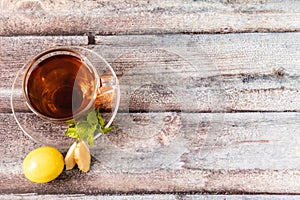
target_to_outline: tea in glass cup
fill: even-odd
[[[92,63],[93,58],[89,59],[88,55],[83,55],[80,51],[86,51],[90,54],[90,51],[80,47],[74,48],[75,47],[69,48],[57,48],[46,51],[40,54],[28,65],[23,82],[23,92],[28,106],[34,113],[43,118],[54,121],[66,121],[70,119],[79,117],[93,108],[97,97],[99,99],[99,93],[104,91],[109,92],[119,83],[113,71],[110,66],[111,70],[107,75],[100,65],[109,65],[105,60],[103,63],[96,62]],[[97,67],[94,66],[95,63]]]

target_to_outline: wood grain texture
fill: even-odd
[[[157,113],[123,114],[119,113],[115,123],[118,129],[114,132],[99,138],[96,144],[98,148],[91,151],[99,156],[93,158],[93,162],[90,173],[80,173],[77,169],[66,171],[56,180],[48,184],[37,184],[31,183],[22,175],[21,164],[24,157],[29,151],[40,145],[31,141],[17,128],[11,113],[0,114],[0,148],[3,153],[0,159],[1,164],[0,173],[0,193],[5,193],[72,194],[147,193],[168,193],[177,192],[182,193],[201,192],[224,193],[299,193],[300,185],[299,166],[300,160],[299,139],[299,113],[228,113],[222,117],[220,113],[192,114]],[[145,132],[140,132],[143,128]]]
[[[157,111],[206,112],[268,111],[299,111],[300,106],[299,81],[300,71],[299,67],[300,47],[300,33],[282,33],[280,34],[237,34],[215,35],[157,35],[121,36],[99,36],[95,38],[96,45],[87,45],[89,38],[85,36],[53,37],[1,37],[2,45],[0,63],[1,67],[0,88],[1,97],[0,111],[5,112],[10,112],[9,97],[11,93],[10,88],[18,70],[34,55],[41,50],[56,45],[82,45],[99,53],[110,63],[115,70],[120,80],[121,88],[121,100],[120,111],[124,112]],[[21,103],[16,107],[20,112],[27,109]]]
[[[125,114],[119,113],[114,123],[118,128],[110,134],[104,135],[96,140],[96,149],[92,150],[102,165],[114,171],[133,172],[141,172],[154,171],[159,168],[194,169],[257,169],[272,170],[296,169],[300,168],[299,139],[299,113],[229,113],[225,114],[211,113],[204,114],[148,113]],[[22,160],[26,153],[35,148],[37,144],[31,141],[17,126],[12,114],[1,114],[1,149],[6,153],[0,158],[1,163],[9,163],[13,165]],[[58,130],[45,126],[44,129],[48,130],[51,136],[44,135],[44,142],[57,140],[57,134],[63,135],[63,130]],[[27,127],[35,125],[31,114],[24,114],[24,118],[28,119]]]
[[[122,95],[121,110],[124,103],[130,102],[135,95],[145,95],[153,90],[157,93],[162,92],[169,93],[168,99],[164,99],[160,104],[163,109],[178,110],[190,112],[217,111],[295,111],[299,110],[299,90],[299,62],[296,58],[300,56],[299,46],[294,42],[300,40],[300,36],[297,32],[289,34],[242,34],[220,35],[169,35],[147,36],[120,36],[96,37],[96,45],[93,49],[100,52],[110,61],[120,77],[121,82],[125,82]],[[178,103],[169,109],[164,105],[164,101]],[[132,105],[138,106],[137,110],[141,109],[138,102]],[[113,50],[113,54],[107,51],[107,49]],[[155,107],[155,102],[152,102],[151,107]],[[130,110],[135,108],[128,106]],[[145,87],[141,86],[143,82]],[[118,57],[114,58],[117,53]]]
[[[175,0],[166,2],[157,0],[143,1],[136,0],[132,1],[119,0],[113,1],[102,0],[98,1],[81,1],[67,0],[51,1],[27,0],[22,2],[15,0],[1,0],[0,5],[1,10],[0,17],[0,35],[25,35],[39,34],[43,35],[78,34],[142,34],[165,33],[221,33],[244,32],[276,32],[299,31],[300,27],[299,16],[300,18],[300,3],[294,0],[282,1],[274,0],[268,1],[248,0],[228,1],[224,0],[212,1],[189,1]]]
[[[275,0],[265,1],[249,0],[227,1],[187,1],[173,0],[168,2],[155,0],[148,1],[100,0],[75,1],[1,0],[0,5],[0,90],[0,199],[99,199],[182,199],[186,200],[201,199],[299,199],[299,196],[245,195],[185,195],[195,193],[238,194],[300,194],[299,111],[300,106],[299,81],[300,33],[300,2],[292,0],[283,1]],[[77,170],[65,171],[54,181],[44,185],[31,183],[22,175],[22,161],[27,153],[42,144],[32,141],[19,129],[11,113],[9,102],[12,82],[17,72],[27,60],[40,51],[56,45],[77,45],[92,49],[105,57],[115,70],[120,80],[122,95],[120,110],[114,123],[117,127],[115,131],[98,139],[92,151],[94,155],[90,173],[84,174]],[[28,126],[35,127],[34,118],[22,102],[17,102],[17,115],[22,115]],[[44,123],[41,128],[52,133],[64,131]],[[58,137],[49,134],[45,141],[56,141]],[[242,34],[242,32],[296,32],[292,33],[256,33]],[[196,33],[236,33],[213,35]],[[83,35],[79,36],[48,36],[44,35]],[[18,35],[41,35],[37,36],[22,36]],[[21,91],[15,91],[19,96]]]
[[[17,195],[0,195],[0,198],[4,200],[12,200],[10,199],[19,200],[36,200],[41,198],[51,200],[62,200],[60,199],[69,200],[99,200],[97,199],[106,200],[180,200],[205,200],[209,199],[214,200],[246,200],[250,199],[257,200],[261,199],[268,200],[296,200],[300,198],[299,196],[295,195],[186,195],[182,194],[152,195],[127,195],[123,196],[115,195],[102,195],[104,196],[99,195],[95,196],[96,195],[86,195],[82,194],[74,195],[47,195],[27,194],[23,194]]]
[[[268,193],[281,194],[289,194],[287,193],[299,194],[299,170],[280,170],[273,171],[249,170],[244,171],[236,170],[160,170],[153,173],[142,174],[126,173],[107,173],[99,170],[94,170],[87,174],[71,173],[64,173],[53,182],[46,184],[36,184],[28,182],[21,174],[10,174],[8,173],[1,175],[2,179],[0,183],[1,187],[0,191],[2,194],[21,193],[54,194],[85,194],[89,195],[110,194],[136,194],[157,193],[161,194],[166,193],[206,193],[243,194],[247,193],[256,194]],[[283,180],[289,180],[288,182]]]

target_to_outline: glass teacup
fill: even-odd
[[[25,120],[22,114],[14,112],[22,105],[18,103],[20,98],[13,92],[11,101],[14,115],[21,129],[28,135],[35,140],[47,144],[52,143],[56,146],[60,146],[65,143],[47,135],[44,125],[51,123],[56,124],[63,124],[69,120],[84,117],[90,111],[94,109],[100,110],[103,114],[106,122],[104,127],[109,127],[112,123],[118,110],[120,99],[120,92],[119,83],[114,71],[107,61],[94,51],[80,47],[57,47],[45,51],[39,54],[35,57],[20,70],[15,80],[13,87],[13,91],[17,91],[21,86],[23,97],[27,107],[36,115]],[[64,128],[54,124],[52,130],[57,129],[64,129]],[[95,139],[101,134],[95,134]],[[30,120],[36,120],[36,124],[34,121],[30,122]],[[30,123],[34,123],[33,127]]]

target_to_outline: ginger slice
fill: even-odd
[[[91,158],[90,152],[88,147],[85,143],[84,141],[80,141],[79,144],[78,142],[74,151],[74,157],[75,161],[77,164],[79,169],[84,172],[88,172],[90,168]]]
[[[74,153],[77,145],[77,142],[74,142],[69,149],[65,157],[65,161],[66,169],[67,170],[73,169],[76,164],[74,157]]]

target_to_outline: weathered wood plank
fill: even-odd
[[[17,72],[26,61],[40,50],[49,46],[66,44],[83,45],[94,50],[102,55],[109,61],[119,77],[121,86],[121,100],[120,111],[174,111],[191,112],[219,112],[242,111],[298,111],[300,107],[299,81],[300,73],[299,65],[300,49],[300,33],[283,33],[281,34],[237,34],[215,35],[164,35],[154,36],[150,35],[130,36],[99,36],[95,37],[97,45],[87,45],[87,37],[1,37],[2,47],[0,51],[0,68],[2,76],[0,78],[0,94],[1,101],[0,108],[1,112],[10,112],[9,99],[12,82]],[[26,110],[19,103],[16,110]]]
[[[300,42],[300,34],[296,33],[288,34],[242,34],[220,35],[173,35],[143,36],[120,36],[96,37],[96,43],[95,50],[100,52],[110,61],[120,77],[121,82],[125,82],[122,95],[121,110],[124,103],[128,103],[131,110],[147,109],[147,105],[140,106],[141,102],[149,100],[154,111],[156,104],[160,105],[155,109],[178,110],[191,112],[195,111],[246,111],[250,110],[271,111],[288,111],[299,110],[299,62],[296,58],[300,56],[299,46],[294,41]],[[143,96],[149,94],[157,97],[159,92],[170,93],[167,99],[162,99],[160,103],[154,102]],[[169,109],[164,101],[173,102],[173,107]],[[137,108],[130,107],[131,100]]]
[[[300,169],[300,152],[298,144],[300,139],[298,121],[300,117],[300,113],[229,113],[225,114],[219,113],[212,114],[166,113],[137,113],[127,114],[119,113],[114,123],[118,128],[110,134],[101,136],[96,142],[96,147],[93,151],[103,165],[113,170],[147,172],[158,168],[225,169]],[[23,153],[28,152],[35,147],[35,143],[30,144],[27,137],[18,128],[11,114],[1,114],[1,130],[4,134],[1,137],[3,141],[1,147],[6,153],[0,160],[14,162],[20,161]],[[64,131],[46,125],[41,128],[47,131],[42,142],[56,144],[60,133],[63,137]],[[33,127],[35,122],[32,114],[23,114],[28,127]],[[19,139],[14,140],[15,136]]]
[[[129,171],[133,170],[143,172],[159,168],[218,169],[294,169],[300,168],[299,126],[298,122],[300,115],[297,113],[245,113],[219,114],[151,113],[144,113],[142,114],[119,114],[115,121],[117,128],[116,132],[104,136],[97,140],[97,145],[102,148],[95,150],[95,153],[103,165],[113,170]]]
[[[134,0],[129,2],[124,0],[110,1],[105,0],[97,1],[90,0],[82,2],[72,0],[46,1],[31,0],[27,1],[7,0],[2,0],[0,6],[1,10],[0,17],[0,35],[47,34],[86,34],[90,33],[95,34],[132,34],[167,33],[217,33],[240,32],[270,32],[300,31],[300,25],[299,19],[300,15],[300,3],[294,0],[282,1],[273,0],[269,1],[246,0],[234,1],[227,1],[223,0],[213,1],[189,1],[175,0],[166,2],[157,0],[145,1]]]
[[[167,193],[203,193],[207,192],[214,193],[224,193],[228,194],[233,193],[246,193],[259,194],[263,193],[286,194],[299,194],[299,170],[279,170],[273,171],[249,170],[245,171],[235,170],[157,170],[156,172],[143,174],[139,173],[108,173],[101,170],[94,170],[86,174],[74,173],[64,173],[53,182],[45,184],[36,184],[29,182],[21,175],[16,173],[12,174],[7,173],[1,174],[0,191],[2,194],[21,193],[56,194],[85,194],[89,195],[106,194],[124,194]]]
[[[39,145],[28,139],[17,127],[11,114],[6,114],[0,114],[0,149],[2,153],[0,160],[0,193],[12,193],[65,194],[80,193],[88,194],[111,193],[143,193],[196,192],[241,193],[299,193],[300,185],[300,154],[299,113],[228,113],[224,115],[219,113],[194,114],[158,113],[123,114],[119,113],[114,123],[118,128],[113,132],[96,140],[97,150],[92,150],[98,160],[93,159],[90,173],[84,174],[75,170],[64,172],[58,179],[51,183],[43,185],[29,183],[22,174],[21,165],[24,156],[31,150]]]
[[[127,195],[123,196],[115,195],[86,195],[82,194],[66,195],[48,195],[26,194],[17,194],[13,195],[0,195],[0,198],[4,200],[12,200],[10,199],[19,200],[34,200],[44,198],[42,199],[56,200],[60,199],[71,200],[99,200],[97,199],[106,200],[163,200],[179,200],[177,199],[184,200],[204,200],[208,199],[215,200],[246,200],[250,199],[257,200],[261,199],[268,200],[283,200],[281,199],[290,200],[296,200],[300,198],[299,196],[295,195],[186,195],[180,194],[174,195],[170,194],[164,195]]]
[[[13,195],[0,195],[1,200],[12,200],[10,199],[19,200],[36,200],[40,199],[57,200],[62,200],[60,199],[69,200],[100,200],[98,199],[105,200],[156,200],[176,200],[176,198],[180,196],[178,195],[127,195],[122,196],[116,195],[86,195],[82,194],[66,195],[47,195],[27,194],[22,194],[20,195],[17,194]],[[188,199],[189,197],[190,196],[185,197]],[[215,197],[211,197],[215,199],[217,198]],[[201,196],[196,195],[199,197]],[[204,197],[207,198],[207,196]]]

